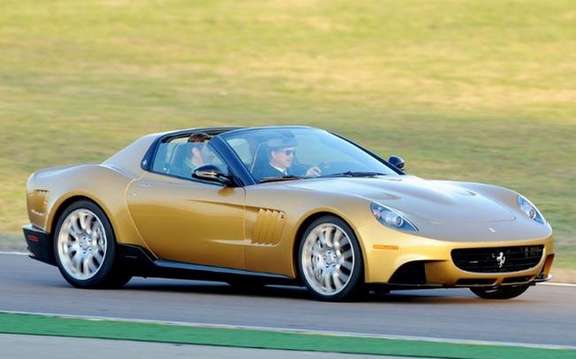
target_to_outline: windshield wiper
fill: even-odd
[[[284,181],[300,179],[307,178],[305,177],[298,176],[292,175],[284,175],[286,176],[274,177],[266,177],[260,180],[259,183],[274,182],[280,181]]]
[[[288,175],[277,177],[266,177],[259,181],[259,183],[273,182],[294,180],[299,179],[321,178],[336,177],[367,177],[384,176],[388,174],[379,172],[360,171],[348,171],[339,173],[322,176],[314,177],[309,177],[292,175]]]
[[[321,177],[367,177],[384,176],[388,174],[378,172],[360,171],[347,171],[345,172],[327,175]]]

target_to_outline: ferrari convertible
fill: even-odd
[[[213,280],[254,288],[265,284],[303,285],[317,299],[333,301],[344,300],[371,288],[386,290],[462,287],[485,299],[509,299],[524,293],[530,286],[548,279],[554,256],[554,247],[551,227],[537,207],[525,197],[511,190],[487,184],[422,179],[405,173],[403,159],[397,155],[386,159],[345,138],[320,129],[301,126],[275,126],[251,128],[212,128],[190,129],[147,135],[137,140],[102,163],[57,167],[40,170],[31,175],[27,183],[27,205],[30,222],[23,230],[31,257],[58,267],[62,275],[72,286],[82,288],[122,287],[134,276]]]

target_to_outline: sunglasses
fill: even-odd
[[[291,149],[286,149],[288,150],[279,151],[283,153],[287,156],[294,156],[295,154],[295,150]]]

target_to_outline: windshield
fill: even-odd
[[[221,135],[225,141],[231,146],[258,183],[273,180],[286,180],[298,178],[305,178],[339,176],[361,176],[398,175],[395,171],[373,156],[352,144],[326,131],[312,128],[262,128],[258,129],[237,131]]]

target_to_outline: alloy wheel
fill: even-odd
[[[304,240],[301,254],[302,266],[306,280],[313,290],[320,294],[330,296],[335,295],[344,290],[350,281],[353,273],[355,262],[355,257],[350,238],[344,230],[336,224],[330,223],[322,223],[312,229]]]
[[[77,280],[86,280],[95,276],[102,266],[106,257],[107,245],[107,239],[105,230],[101,221],[95,213],[85,208],[81,208],[75,210],[68,214],[62,223],[57,239],[57,245],[58,255],[63,268],[69,276]]]

